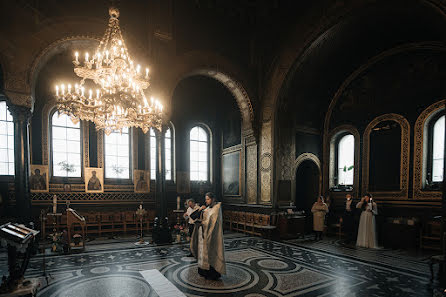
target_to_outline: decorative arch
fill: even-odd
[[[363,153],[362,176],[362,190],[363,194],[369,192],[369,178],[370,144],[370,134],[373,128],[379,123],[385,121],[393,121],[399,124],[401,128],[401,151],[400,174],[400,191],[371,192],[376,198],[383,198],[404,199],[408,199],[409,175],[410,137],[410,126],[408,121],[401,115],[393,113],[389,113],[377,117],[368,124],[363,135]]]
[[[320,160],[315,154],[311,153],[302,153],[302,154],[298,156],[294,162],[293,169],[293,174],[291,184],[291,188],[292,192],[291,195],[293,200],[295,201],[296,197],[296,174],[299,167],[304,161],[312,161],[318,167],[319,171],[319,191],[318,195],[321,195],[322,185],[322,173],[321,162]]]
[[[354,153],[354,178],[353,193],[354,197],[358,196],[360,187],[359,183],[360,161],[360,135],[356,127],[349,125],[342,125],[335,128],[329,133],[325,142],[330,144],[329,148],[324,155],[324,164],[329,164],[324,169],[324,176],[325,178],[324,189],[328,189],[333,187],[332,180],[332,176],[334,176],[335,155],[335,146],[337,139],[340,135],[344,133],[348,133],[353,135],[355,139],[354,146],[355,144]]]
[[[445,109],[446,100],[441,100],[427,107],[419,116],[416,121],[414,129],[414,154],[413,177],[413,199],[441,199],[442,193],[441,191],[423,191],[423,181],[425,180],[426,172],[426,155],[427,141],[426,137],[427,131],[427,126],[432,118],[433,117],[440,112]]]

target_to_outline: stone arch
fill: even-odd
[[[414,153],[413,176],[413,199],[441,199],[442,191],[423,191],[423,180],[425,180],[426,170],[425,162],[426,158],[426,134],[427,126],[431,119],[440,112],[445,109],[446,100],[441,100],[426,108],[419,116],[416,121],[414,129]]]
[[[368,124],[364,132],[363,137],[362,177],[362,192],[365,193],[369,192],[369,176],[370,154],[370,135],[373,128],[379,123],[385,121],[393,121],[399,124],[401,128],[401,151],[400,174],[400,191],[376,192],[372,192],[373,195],[378,198],[389,197],[396,199],[408,199],[409,178],[410,146],[410,125],[406,118],[401,115],[393,113],[389,113],[377,117]]]
[[[291,195],[292,201],[296,201],[296,177],[297,171],[300,165],[305,161],[310,161],[314,163],[317,167],[319,170],[319,193],[318,193],[320,196],[322,189],[322,165],[320,160],[315,154],[309,153],[302,153],[302,154],[298,156],[294,162],[293,167],[293,174],[291,184]]]
[[[246,87],[246,79],[243,79],[241,72],[234,64],[224,57],[217,54],[205,52],[190,52],[177,58],[177,65],[176,73],[171,79],[167,88],[169,91],[168,99],[172,100],[175,89],[179,82],[188,77],[198,75],[209,77],[223,84],[230,92],[236,101],[240,111],[242,120],[242,133],[249,134],[253,133],[255,117],[252,97]]]

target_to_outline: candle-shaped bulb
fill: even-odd
[[[149,70],[149,68],[147,68],[145,69],[146,73],[146,78],[148,78]]]
[[[100,92],[99,89],[96,89],[97,100],[98,98],[99,100],[99,96]]]
[[[60,86],[56,85],[56,96],[59,96],[59,87]]]
[[[61,85],[62,95],[64,95],[65,87],[65,85],[63,84]]]
[[[108,61],[109,56],[109,52],[107,49],[105,53],[106,53],[106,58]]]
[[[68,84],[68,93],[71,93],[71,86],[72,88],[71,84]]]
[[[89,91],[89,99],[92,99],[92,93],[93,93],[91,89]]]
[[[138,64],[136,68],[137,73],[139,74],[140,72],[140,65]]]
[[[80,62],[78,60],[79,54],[76,50],[75,55],[75,59],[76,63]]]
[[[88,51],[85,55],[85,62],[88,62],[89,58],[89,56]]]
[[[81,88],[81,92],[82,98],[84,95],[85,88],[83,87]]]

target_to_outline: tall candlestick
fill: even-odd
[[[57,213],[57,197],[55,194],[53,197],[53,212],[54,214]]]
[[[181,198],[180,196],[177,196],[177,210],[180,210],[180,206]]]

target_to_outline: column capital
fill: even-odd
[[[30,121],[32,114],[32,112],[30,108],[23,106],[21,106],[12,104],[8,106],[8,110],[9,110],[13,117],[14,122],[24,122],[28,123]]]
[[[33,103],[32,97],[30,93],[17,91],[15,90],[6,89],[5,88],[4,93],[9,100],[13,105],[21,106],[25,107],[29,109],[32,109],[32,101]]]

